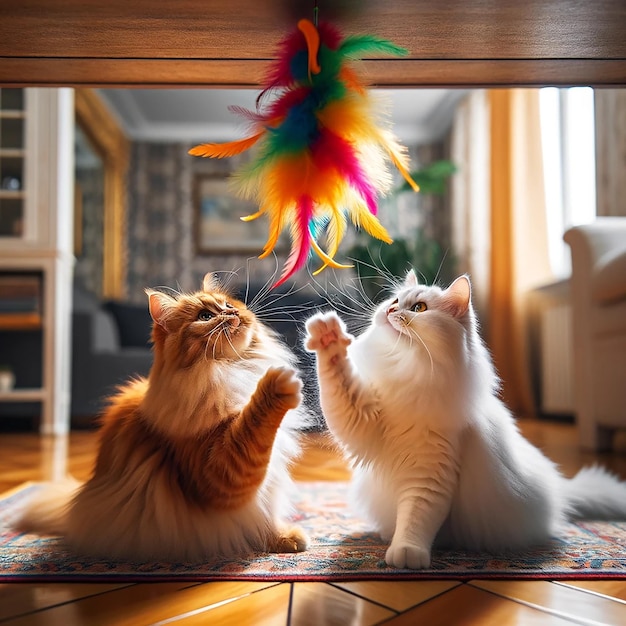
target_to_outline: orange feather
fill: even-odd
[[[220,144],[212,143],[201,144],[189,150],[189,154],[193,156],[220,158],[228,158],[240,154],[255,144],[265,133],[264,130],[254,135],[240,140]]]

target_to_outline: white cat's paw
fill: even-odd
[[[406,568],[411,569],[425,569],[429,567],[431,562],[431,557],[430,550],[422,547],[406,543],[399,542],[395,543],[392,542],[386,553],[385,559],[387,564],[394,567],[402,569]]]
[[[344,323],[334,311],[330,311],[316,314],[307,320],[305,326],[307,333],[305,340],[305,348],[311,352],[324,352],[329,351],[336,355],[343,354],[345,355],[347,346],[352,342],[352,337],[346,332],[346,328]]]

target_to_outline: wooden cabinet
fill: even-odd
[[[74,120],[73,91],[69,89],[0,89],[0,241],[0,296],[4,301],[0,300],[0,365],[12,365],[3,361],[11,355],[7,333],[11,333],[10,344],[18,344],[27,332],[41,332],[41,349],[26,357],[41,368],[38,387],[23,386],[18,376],[13,390],[0,392],[0,403],[41,402],[41,432],[47,434],[62,434],[69,428],[69,359],[70,331],[73,224],[73,138]],[[31,308],[26,301],[37,291],[38,297]],[[24,287],[29,281],[40,286],[31,292]],[[22,285],[22,289],[10,289],[11,284]],[[2,293],[2,276],[6,287]]]

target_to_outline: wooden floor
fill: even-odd
[[[176,583],[134,584],[0,584],[0,624],[60,626],[89,625],[141,626],[150,624],[276,625],[364,625],[385,623],[394,626],[420,624],[428,625],[506,626],[516,624],[558,625],[573,624],[626,624],[626,581],[544,582],[475,581],[471,582],[435,581],[427,582],[276,583],[218,582],[202,584]],[[25,481],[40,480],[62,475],[68,470],[80,478],[89,474],[94,452],[94,433],[82,431],[63,439],[41,438],[33,434],[0,434],[0,492],[13,488]],[[522,431],[562,467],[564,474],[572,475],[582,464],[599,461],[626,479],[626,446],[619,440],[617,452],[596,457],[579,451],[574,426],[521,419]],[[298,480],[342,480],[350,476],[340,458],[317,436],[313,436],[294,474]]]

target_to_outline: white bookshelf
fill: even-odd
[[[64,434],[69,430],[70,384],[70,345],[71,287],[73,262],[73,150],[74,116],[73,93],[71,89],[4,89],[0,90],[0,185],[14,188],[0,189],[0,272],[32,272],[41,276],[40,326],[42,335],[41,370],[42,387],[34,389],[15,387],[12,391],[0,393],[0,402],[41,402],[41,434]],[[25,317],[22,329],[16,316],[11,316],[10,325],[3,330],[18,333],[31,329],[37,322]],[[10,183],[9,178],[15,179],[20,183]],[[0,344],[0,362],[2,358],[2,348]]]

